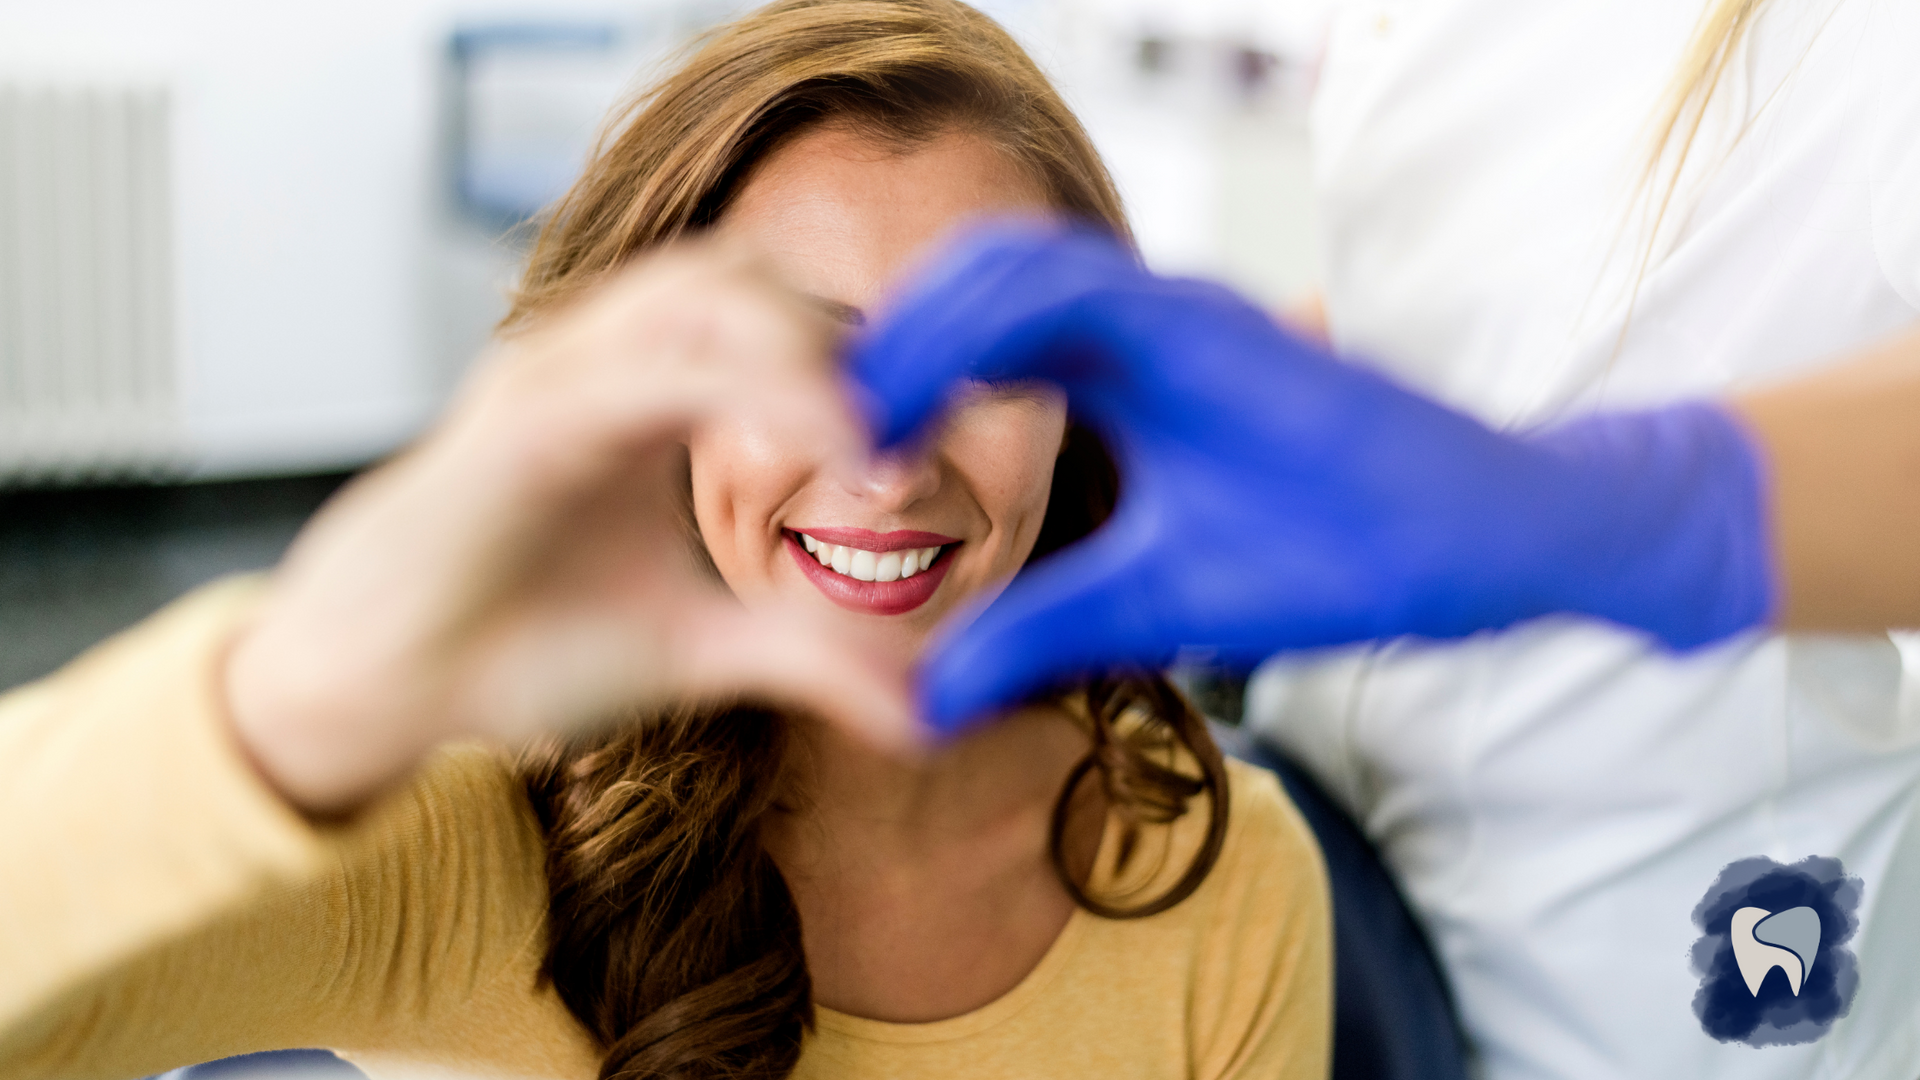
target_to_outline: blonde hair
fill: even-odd
[[[1709,105],[1766,0],[1716,0],[1706,10],[1655,115],[1652,143],[1641,181],[1642,189],[1651,192],[1661,181],[1661,162],[1672,158],[1664,180],[1664,189],[1658,198],[1650,231],[1656,233],[1672,202],[1683,166],[1693,149]]]
[[[1628,205],[1616,243],[1627,240],[1639,208],[1650,207],[1642,243],[1632,271],[1625,311],[1606,367],[1610,371],[1624,351],[1642,289],[1680,183],[1682,172],[1693,150],[1711,102],[1766,0],[1711,0],[1654,114],[1646,159]]]

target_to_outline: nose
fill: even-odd
[[[923,452],[897,452],[876,455],[855,483],[855,493],[885,512],[901,512],[917,502],[931,497],[938,491],[941,481],[939,466],[933,455]]]

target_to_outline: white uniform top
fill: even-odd
[[[1250,694],[1250,720],[1310,764],[1383,849],[1440,950],[1486,1077],[1911,1079],[1920,1074],[1920,696],[1888,637],[1749,637],[1682,658],[1663,654],[1632,633],[1560,618],[1448,645],[1409,643],[1268,665]],[[1620,343],[1643,227],[1625,216],[1657,101],[1702,10],[1700,0],[1362,0],[1339,9],[1314,109],[1331,327],[1338,346],[1498,425],[1524,425],[1600,406],[1629,406],[1713,394],[1805,370],[1920,321],[1920,5],[1906,0],[1773,0],[1764,11],[1709,116]],[[1692,910],[1725,864],[1758,854],[1786,862],[1831,855],[1864,880],[1858,990],[1850,1014],[1814,1044],[1758,1049],[1713,1041],[1693,1016]]]

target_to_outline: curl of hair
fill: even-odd
[[[798,912],[758,832],[781,790],[789,720],[764,708],[685,706],[530,750],[520,764],[524,787],[546,834],[550,900],[545,978],[604,1049],[602,1080],[778,1079],[792,1072],[813,1013]],[[994,22],[954,0],[781,0],[715,32],[684,64],[622,114],[588,169],[546,220],[505,328],[538,318],[636,255],[716,222],[749,169],[775,147],[812,125],[844,122],[891,145],[910,147],[957,128],[987,138],[1040,184],[1058,210],[1128,237],[1120,200],[1088,137],[1037,67]],[[1075,902],[1100,916],[1125,919],[1164,911],[1197,889],[1217,858],[1228,822],[1225,768],[1203,722],[1162,676],[1121,673],[1092,678],[1055,699],[1088,730],[1090,751],[1064,784],[1054,814],[1050,853]],[[1089,896],[1069,870],[1063,845],[1076,795],[1096,775],[1108,810],[1120,820],[1122,865],[1141,828],[1173,821],[1206,794],[1210,822],[1200,852],[1169,893],[1130,907]],[[1058,459],[1034,561],[1089,534],[1111,513],[1119,488],[1113,462],[1094,434],[1075,424]],[[1196,777],[1175,767],[1181,748],[1200,766]]]
[[[799,918],[782,876],[759,842],[757,829],[778,791],[785,721],[763,710],[682,710],[531,752],[522,762],[522,780],[546,834],[550,911],[546,971],[566,1004],[606,1050],[601,1077],[785,1077],[793,1068],[811,1012],[809,976],[799,947]]]

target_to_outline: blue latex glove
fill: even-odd
[[[1750,441],[1725,413],[1707,404],[1590,418],[1524,437],[1501,434],[1284,332],[1263,312],[1215,284],[1150,276],[1127,250],[1100,235],[1004,225],[971,235],[917,282],[854,350],[849,363],[883,446],[900,442],[938,412],[958,379],[1047,379],[1065,388],[1073,413],[1102,432],[1122,468],[1122,497],[1111,520],[1091,538],[1025,571],[992,606],[944,635],[921,669],[923,703],[933,724],[947,730],[1074,674],[1124,664],[1163,666],[1181,645],[1213,648],[1224,661],[1246,667],[1279,650],[1404,635],[1450,638],[1553,612],[1578,612],[1646,630],[1676,649],[1697,646],[1764,622],[1774,602],[1760,472]]]

